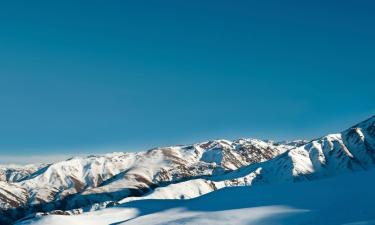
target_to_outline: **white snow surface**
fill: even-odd
[[[293,147],[291,146],[272,143],[254,139],[247,139],[240,142],[236,141],[217,140],[190,145],[156,148],[145,152],[133,153],[120,152],[101,155],[95,155],[84,157],[74,157],[70,159],[38,167],[22,167],[0,168],[0,177],[4,173],[5,186],[12,186],[23,190],[22,196],[17,196],[19,201],[12,201],[12,204],[0,204],[0,210],[34,204],[42,204],[49,202],[62,200],[67,196],[78,193],[68,204],[69,208],[81,206],[80,202],[118,200],[132,195],[135,191],[141,193],[160,183],[173,182],[185,179],[215,174],[237,169],[243,166],[268,160]],[[14,198],[3,191],[4,195],[1,195],[2,187],[0,185],[0,199],[4,199],[4,202],[8,202],[8,198]],[[204,157],[211,152],[219,152],[219,157]],[[99,194],[106,195],[106,199],[96,199]]]
[[[17,225],[105,225],[162,225],[181,224],[188,225],[205,224],[274,225],[299,225],[303,224],[326,225],[351,224],[375,224],[375,209],[374,205],[375,195],[375,170],[356,172],[316,181],[259,186],[251,188],[247,187],[237,187],[225,188],[200,197],[188,200],[144,200],[128,202],[118,206],[97,211],[71,216],[52,215],[21,222]]]
[[[281,201],[275,204],[243,206],[255,211],[243,214],[243,208],[222,208],[207,210],[210,206],[203,210],[185,208],[196,202],[195,198],[204,195],[210,196],[219,193],[226,193],[229,187],[247,186],[239,189],[260,194],[254,190],[272,189],[277,193],[279,188],[293,196],[287,189],[294,190],[292,183],[303,188],[311,181],[360,171],[373,169],[375,165],[375,116],[340,133],[327,135],[309,142],[300,141],[280,143],[253,139],[242,139],[234,141],[218,140],[189,145],[164,147],[138,153],[116,153],[83,157],[77,157],[40,168],[33,173],[13,182],[0,182],[0,222],[8,223],[25,216],[24,210],[15,212],[11,210],[41,203],[42,210],[48,214],[75,214],[99,209],[118,204],[125,206],[156,202],[161,205],[159,217],[168,218],[177,213],[189,215],[195,214],[194,219],[203,224],[207,223],[202,219],[218,218],[226,212],[239,218],[246,217],[243,221],[250,221],[246,214],[258,214],[289,211],[312,210],[308,207],[291,205]],[[331,203],[330,197],[319,194],[323,189],[317,187],[316,191],[311,189],[298,197],[303,199],[311,195],[316,195],[314,201],[325,199]],[[124,220],[131,219],[128,214],[141,219],[144,212],[143,206],[127,207],[133,214],[127,212]],[[87,214],[90,218],[107,212],[111,213],[110,208]],[[228,192],[228,198],[237,197],[239,202],[250,196],[234,196]],[[163,208],[166,202],[177,206]],[[26,211],[26,216],[31,216],[36,211]],[[146,214],[151,218],[156,210]],[[115,214],[113,218],[122,218],[121,214]],[[48,216],[38,222],[55,217]],[[332,210],[336,210],[336,206],[331,204]],[[94,219],[93,224],[102,220]],[[345,183],[345,188],[352,187]],[[284,184],[289,188],[283,190]],[[180,218],[174,217],[171,222]],[[224,217],[218,221],[226,221]],[[271,190],[267,193],[272,196]],[[119,206],[113,209],[119,210]]]
[[[47,165],[43,164],[31,164],[25,165],[7,164],[1,165],[0,163],[0,181],[11,182],[16,182],[21,180],[26,177],[30,176],[31,174],[35,172],[39,169]]]

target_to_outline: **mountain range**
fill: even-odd
[[[275,142],[255,139],[223,140],[215,140],[194,144],[155,148],[147,151],[134,153],[121,152],[72,158],[62,161],[49,164],[0,166],[0,224],[37,224],[42,221],[47,225],[50,218],[60,215],[73,218],[85,215],[100,215],[100,212],[112,212],[105,208],[125,210],[129,206],[142,203],[151,205],[153,201],[171,201],[180,203],[186,201],[190,203],[194,199],[222,199],[224,194],[234,190],[234,196],[239,197],[238,190],[244,195],[254,193],[262,187],[270,190],[266,193],[273,195],[271,189],[281,186],[293,191],[299,184],[293,183],[313,183],[320,179],[341,176],[356,171],[371,170],[375,165],[375,116],[374,116],[339,133],[331,134],[309,141]],[[108,220],[96,220],[97,224],[109,224]],[[240,201],[245,201],[252,196],[236,199]],[[271,208],[289,212],[287,208]],[[317,190],[321,189],[328,182],[322,183]],[[207,202],[206,207],[215,207]],[[301,184],[302,190],[307,185]],[[153,224],[149,221],[144,224]]]

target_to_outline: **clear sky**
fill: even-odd
[[[34,157],[109,152],[116,150],[136,151],[157,146],[191,143],[216,138],[236,139],[242,137],[254,137],[266,139],[308,139],[339,131],[374,114],[375,110],[375,1],[220,1],[175,1],[15,1],[2,2],[0,9],[0,150],[1,162],[26,161]]]

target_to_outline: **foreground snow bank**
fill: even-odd
[[[285,224],[289,225],[304,224],[328,225],[333,224],[375,224],[375,170],[370,171],[351,173],[328,179],[317,181],[278,185],[266,185],[249,188],[245,187],[225,188],[197,198],[188,200],[145,200],[128,202],[119,206],[75,216],[64,216],[52,215],[28,221],[21,222],[17,225],[31,224],[36,225],[66,225],[87,224],[100,225],[109,224],[113,225],[144,224],[254,224]]]

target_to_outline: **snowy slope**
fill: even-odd
[[[115,224],[119,225],[166,224],[249,224],[257,225],[264,224],[294,225],[305,224],[325,225],[348,224],[375,224],[375,209],[374,205],[375,195],[375,170],[352,173],[317,181],[293,183],[253,187],[237,187],[227,188],[190,200],[146,200],[129,202],[115,207],[73,216],[64,216],[52,215],[22,222],[17,225],[61,225],[81,225],[90,224],[94,225]]]
[[[0,181],[11,182],[16,182],[21,180],[26,177],[30,176],[30,175],[46,165],[42,164],[34,165],[35,164],[30,164],[28,165],[0,165]]]
[[[294,145],[281,144],[253,139],[242,139],[237,141],[216,140],[192,145],[157,148],[145,152],[133,153],[115,153],[83,157],[76,157],[42,167],[33,173],[13,182],[0,186],[0,193],[4,193],[2,196],[3,202],[9,202],[13,204],[2,204],[0,213],[2,218],[18,219],[35,211],[42,211],[47,212],[59,209],[68,210],[83,207],[91,207],[97,203],[105,205],[109,202],[116,201],[129,196],[139,196],[159,186],[204,176],[210,176],[214,174],[221,174],[227,171],[231,171],[247,165],[268,160],[294,147]],[[13,186],[20,195],[6,194]]]
[[[332,134],[315,140],[302,146],[292,149],[274,158],[264,162],[257,163],[242,167],[238,170],[215,176],[191,180],[163,187],[156,188],[153,192],[141,197],[124,198],[120,203],[143,199],[184,199],[196,197],[225,187],[236,186],[251,186],[263,184],[268,184],[289,183],[319,179],[353,171],[372,169],[375,165],[375,117],[374,117],[338,134]]]
[[[226,187],[239,186],[250,186],[254,188],[260,185],[277,185],[319,179],[356,171],[371,169],[375,166],[375,115],[369,119],[358,124],[340,133],[327,135],[309,142],[299,141],[278,143],[253,139],[241,139],[236,141],[218,140],[191,145],[156,148],[146,152],[134,153],[115,153],[104,155],[74,158],[64,161],[51,164],[16,182],[10,183],[3,182],[0,186],[0,200],[5,204],[1,204],[0,221],[5,218],[9,221],[21,218],[25,216],[32,216],[34,212],[46,212],[46,214],[75,214],[99,209],[123,203],[131,204],[137,200],[164,199],[185,199],[194,198]]]

